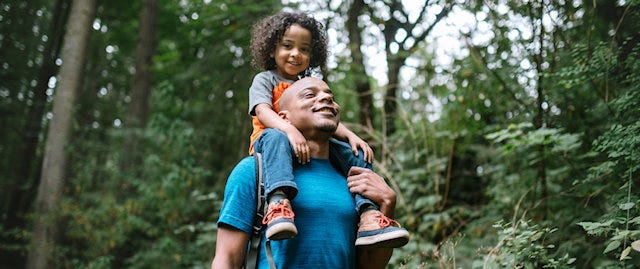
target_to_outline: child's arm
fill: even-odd
[[[363,149],[364,154],[364,160],[369,163],[373,163],[374,159],[374,154],[372,148],[368,144],[368,143],[363,140],[341,123],[339,123],[338,127],[334,135],[334,138],[349,143],[355,156],[359,155],[358,154],[357,148]]]
[[[278,129],[286,134],[290,142],[294,149],[296,157],[298,158],[299,163],[308,163],[310,160],[310,150],[305,138],[298,129],[283,119],[273,110],[271,106],[265,103],[257,104],[254,110],[256,115],[259,120],[265,127]]]

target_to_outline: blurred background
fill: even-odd
[[[254,73],[248,48],[253,22],[284,9],[307,11],[326,26],[330,39],[329,67],[316,73],[330,84],[343,110],[342,120],[376,149],[376,171],[383,175],[398,194],[397,219],[412,233],[410,244],[395,251],[388,268],[638,268],[640,264],[639,168],[640,164],[640,2],[636,0],[437,1],[363,0],[328,1],[158,0],[127,1],[65,0],[3,0],[0,9],[0,268],[208,268],[214,252],[217,215],[226,178],[237,162],[247,155],[251,125],[247,111],[249,86]]]

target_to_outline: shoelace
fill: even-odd
[[[291,219],[293,219],[295,215],[293,211],[287,206],[283,204],[278,204],[272,208],[269,209],[267,214],[264,217],[262,221],[263,225],[267,224],[273,219],[280,217]]]
[[[392,225],[396,226],[400,228],[401,228],[401,224],[396,221],[383,215],[379,215],[378,218],[378,224],[383,228],[388,227]]]

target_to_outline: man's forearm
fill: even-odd
[[[367,250],[359,249],[357,251],[357,257],[356,268],[361,269],[384,269],[388,263],[391,257],[393,252],[393,248],[380,248],[378,249],[371,249]]]

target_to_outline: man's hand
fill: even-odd
[[[380,211],[388,217],[393,219],[396,199],[396,193],[388,186],[383,178],[369,169],[353,166],[349,171],[347,179],[350,192],[354,193],[358,193],[370,199],[380,206]],[[358,249],[356,251],[356,268],[377,269],[381,269],[385,268],[393,252],[392,248]]]
[[[347,179],[349,188],[351,193],[358,193],[370,199],[380,206],[380,211],[388,217],[393,217],[396,200],[396,194],[386,183],[383,177],[369,169],[353,166],[349,171]]]

